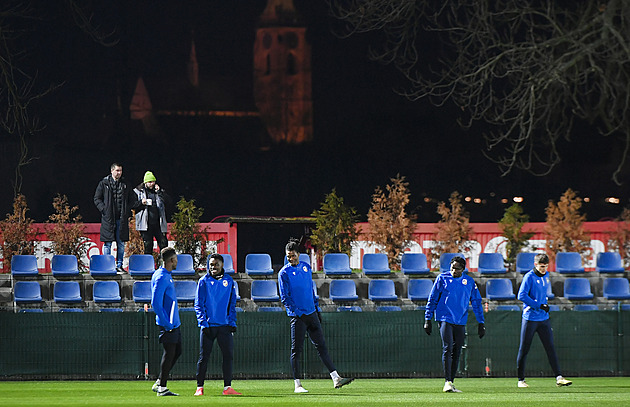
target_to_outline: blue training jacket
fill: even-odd
[[[530,270],[524,277],[518,292],[518,299],[524,303],[524,307],[522,315],[523,318],[530,321],[543,321],[549,319],[549,314],[541,309],[540,306],[547,303],[547,294],[548,286],[550,283],[548,273],[542,276],[537,275],[535,270]]]
[[[203,328],[221,326],[231,326],[236,327],[236,292],[234,280],[228,275],[224,274],[218,279],[214,278],[209,271],[198,282],[194,306],[199,327]]]
[[[449,271],[438,275],[430,293],[425,312],[425,320],[431,320],[435,312],[435,320],[441,322],[447,322],[456,325],[466,325],[468,317],[468,307],[471,302],[473,311],[479,323],[484,323],[484,317],[480,293],[474,280],[466,274],[458,278],[453,277]]]
[[[314,293],[313,288],[311,267],[306,263],[301,261],[297,266],[292,266],[288,263],[279,271],[278,276],[280,295],[281,300],[285,307],[288,316],[297,316],[308,315],[316,311],[320,311],[319,305]]]
[[[176,294],[171,272],[162,267],[154,272],[151,279],[151,284],[152,296],[151,301],[152,307],[156,315],[156,324],[163,327],[168,331],[181,326]]]

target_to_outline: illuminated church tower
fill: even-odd
[[[305,37],[306,28],[302,24],[291,0],[268,0],[267,5],[260,18],[254,46],[254,98],[261,117],[273,141],[295,144],[311,141],[313,136],[312,94],[311,81],[311,51]]]

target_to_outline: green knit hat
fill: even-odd
[[[143,182],[145,183],[149,182],[156,181],[156,177],[154,175],[151,171],[147,171],[144,175],[144,178]]]

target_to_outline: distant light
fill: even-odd
[[[476,204],[480,204],[482,201],[482,199],[480,198],[474,198],[473,202]]]
[[[615,197],[607,197],[605,200],[605,202],[613,204],[618,204],[620,203],[620,199]]]
[[[427,197],[425,197],[424,200],[425,203],[429,203],[431,200],[431,198]]]
[[[472,198],[469,196],[468,196],[463,199],[467,202],[471,202]]]
[[[586,203],[589,203],[590,202],[590,198],[588,197],[586,197],[582,200]]]
[[[506,198],[502,198],[504,199],[501,199],[501,203],[506,204],[510,201]]]
[[[520,203],[524,201],[524,198],[520,196],[515,196],[514,198],[513,196],[513,201],[517,203]]]

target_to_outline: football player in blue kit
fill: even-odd
[[[335,388],[340,388],[354,380],[350,378],[344,378],[339,375],[328,352],[322,330],[320,309],[313,290],[311,266],[306,263],[299,261],[298,242],[292,239],[285,247],[288,263],[278,272],[278,278],[281,300],[291,321],[291,354],[290,358],[295,387],[295,393],[305,393],[309,392],[301,385],[301,375],[299,367],[299,359],[303,349],[305,334],[308,333],[309,337],[316,348],[320,358],[329,371]]]
[[[432,328],[431,320],[434,314],[439,327],[442,343],[442,359],[445,381],[443,392],[461,393],[453,384],[458,367],[459,357],[464,343],[466,326],[468,318],[468,307],[471,302],[473,311],[478,322],[478,334],[481,339],[485,334],[484,318],[481,297],[475,281],[469,276],[463,274],[465,267],[465,259],[461,257],[454,257],[450,264],[450,272],[441,273],[436,279],[430,293],[426,308],[425,314],[424,331],[431,336]]]

